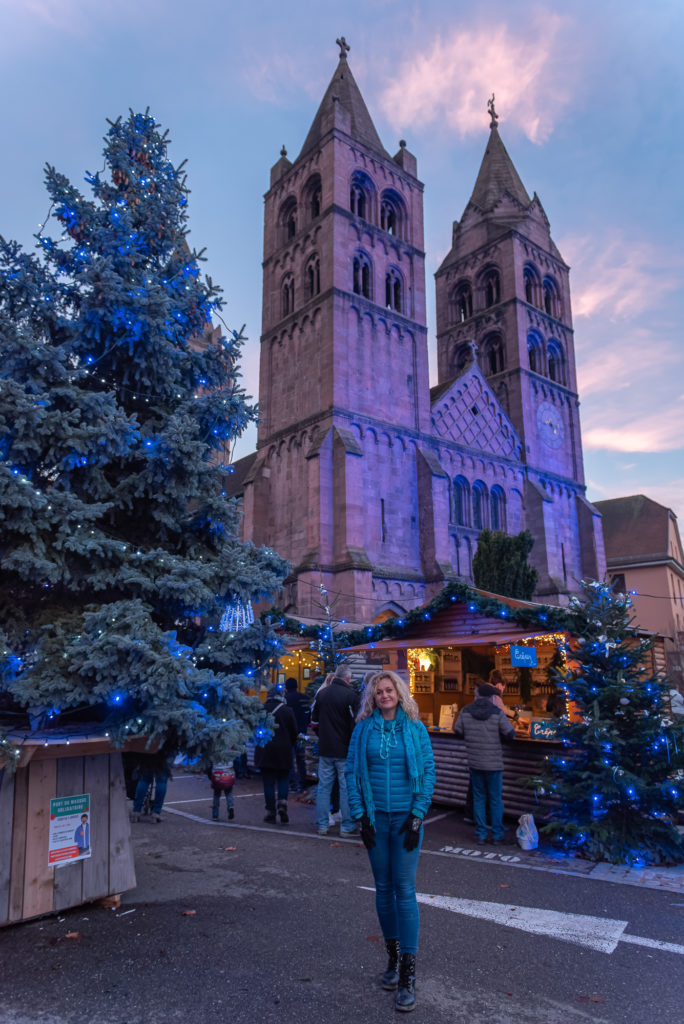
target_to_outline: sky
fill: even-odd
[[[460,218],[471,193],[488,138],[487,98],[494,92],[503,140],[530,195],[536,190],[550,220],[553,238],[569,266],[588,496],[592,500],[642,493],[684,515],[684,341],[682,331],[684,207],[682,203],[684,115],[684,4],[679,0],[595,0],[468,2],[461,0],[349,0],[345,3],[197,0],[0,0],[0,83],[3,156],[0,162],[0,233],[29,247],[48,210],[42,170],[50,162],[87,191],[83,175],[102,167],[102,140],[109,119],[147,108],[170,131],[172,161],[187,159],[191,244],[206,251],[206,272],[224,289],[226,325],[246,330],[242,369],[247,392],[257,396],[264,194],[283,143],[292,158],[298,153],[337,62],[336,38],[343,34],[350,45],[349,62],[386,149],[395,152],[402,137],[418,160],[418,175],[425,184],[425,243],[432,384],[436,379],[433,275],[450,246],[452,220]],[[254,429],[238,441],[237,457],[254,449]]]

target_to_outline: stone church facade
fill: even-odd
[[[402,140],[394,156],[385,151],[350,69],[343,39],[339,62],[298,157],[291,162],[284,151],[272,170],[265,211],[259,429],[256,453],[236,463],[231,490],[243,496],[243,536],[272,547],[293,564],[282,602],[291,615],[321,619],[321,583],[337,617],[358,623],[423,605],[451,578],[472,579],[472,561],[480,529],[531,530],[536,542],[531,556],[539,574],[539,599],[561,602],[583,576],[603,575],[605,563],[599,513],[585,499],[568,271],[550,236],[548,220],[536,195],[530,200],[500,139],[493,104],[489,140],[472,197],[453,228],[452,247],[436,274],[438,384],[429,389],[423,233],[423,186],[417,176],[417,162]]]

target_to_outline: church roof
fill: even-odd
[[[341,53],[337,67],[319,107],[300,153],[298,159],[318,145],[324,133],[324,126],[335,103],[339,103],[344,110],[349,114],[351,123],[350,133],[352,138],[390,160],[390,155],[383,146],[357,84],[348,65],[345,48],[341,46]]]
[[[490,126],[490,137],[483,158],[470,202],[484,212],[491,210],[501,199],[506,192],[523,206],[528,207],[531,201],[499,134],[496,124]]]

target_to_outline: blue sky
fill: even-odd
[[[460,217],[471,192],[488,137],[487,97],[494,91],[502,136],[529,193],[537,192],[550,219],[554,238],[571,269],[571,281],[588,493],[592,500],[642,492],[684,514],[684,341],[682,331],[684,206],[681,201],[684,7],[680,0],[587,0],[499,2],[350,0],[343,6],[309,2],[193,0],[0,0],[0,87],[3,94],[0,233],[29,245],[48,208],[41,177],[47,161],[76,181],[102,165],[101,142],[109,118],[147,107],[170,131],[173,161],[189,160],[191,243],[207,250],[207,271],[225,290],[227,324],[247,327],[243,366],[246,387],[256,395],[260,322],[263,193],[282,144],[296,155],[337,62],[336,36],[344,34],[351,45],[350,63],[387,150],[406,138],[424,182],[429,334],[434,351],[434,272],[449,246],[452,220]],[[252,449],[253,433],[240,441],[237,455]]]

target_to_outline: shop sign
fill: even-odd
[[[546,739],[552,740],[556,738],[557,730],[558,726],[557,722],[548,720],[532,719],[530,727],[530,738],[539,740]]]
[[[512,643],[510,648],[511,666],[537,668],[537,652],[536,647],[513,645]]]
[[[89,793],[50,799],[50,817],[48,863],[56,866],[91,857],[90,834],[90,802]]]

